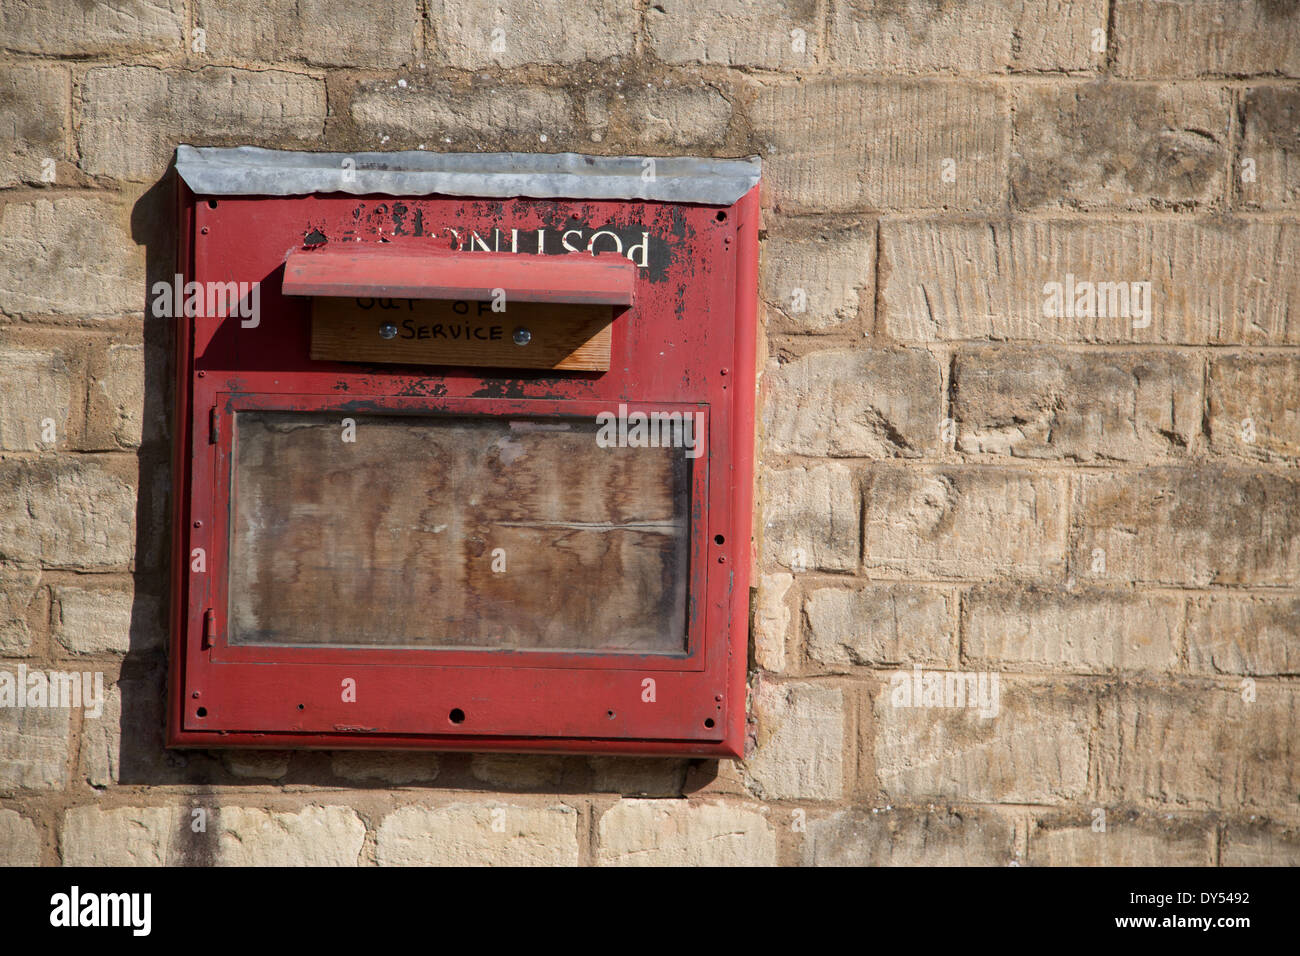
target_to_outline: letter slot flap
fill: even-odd
[[[636,264],[621,256],[541,257],[510,253],[456,252],[384,246],[380,248],[295,249],[287,256],[283,288],[286,295],[312,296],[311,358],[337,361],[599,371],[609,369],[613,320],[635,303]]]

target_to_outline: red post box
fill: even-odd
[[[556,155],[320,154],[180,147],[180,276],[155,286],[154,312],[177,317],[175,503],[169,741],[172,746],[367,747],[739,756],[744,743],[754,420],[758,161]]]

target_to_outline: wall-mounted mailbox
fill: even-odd
[[[175,515],[169,739],[172,746],[371,747],[735,756],[743,749],[750,548],[758,210],[756,160],[606,158],[560,155],[315,154],[179,148],[181,230],[176,405]]]

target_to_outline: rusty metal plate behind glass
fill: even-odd
[[[604,651],[685,653],[691,462],[678,448],[599,448],[593,418],[522,419],[356,414],[350,436],[341,414],[249,411],[236,414],[230,558],[229,643],[237,644]]]

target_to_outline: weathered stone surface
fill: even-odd
[[[70,414],[77,389],[75,371],[64,351],[50,349],[0,348],[0,450],[34,451],[67,448],[69,443]]]
[[[161,668],[146,671],[130,670],[114,679],[108,674],[105,680],[106,699],[99,718],[88,710],[83,719],[79,751],[81,776],[93,787],[109,790],[116,785],[174,786],[222,777],[222,751],[205,752],[168,750],[165,745],[164,730],[167,720],[165,709],[167,699],[165,675]]]
[[[1275,823],[1268,821],[1258,821],[1253,823],[1232,822],[1225,829],[1222,837],[1220,860],[1221,866],[1300,866],[1300,831],[1295,826]]]
[[[207,56],[223,59],[236,58],[257,61],[281,61],[298,58],[314,64],[360,68],[394,67],[416,56],[419,16],[417,0],[363,0],[342,4],[319,0],[198,0],[195,10],[195,24],[206,31]]]
[[[194,806],[128,807],[106,810],[93,806],[72,808],[65,814],[61,842],[64,866],[160,866],[164,865],[285,866],[356,866],[365,834],[365,826],[351,807],[310,805],[297,812],[268,811],[260,808],[212,807],[197,801]],[[194,828],[201,818],[203,829],[197,833]],[[196,808],[204,811],[203,817],[194,817]]]
[[[52,313],[96,316],[143,310],[144,304],[144,266],[143,257],[128,236],[124,211],[112,202],[69,196],[64,198],[9,202],[0,211],[0,311],[7,313]]]
[[[1115,0],[1113,12],[1114,34],[1110,41],[1115,51],[1117,70],[1123,75],[1141,77],[1280,74],[1300,77],[1300,6],[1275,0]]]
[[[819,52],[821,18],[816,5],[805,0],[749,0],[742,4],[720,0],[657,0],[646,13],[650,48],[658,58],[668,63],[700,63],[787,70],[807,69],[815,63]]]
[[[1211,448],[1218,453],[1252,460],[1300,462],[1300,357],[1275,353],[1231,353],[1212,357],[1209,368],[1208,389],[1208,413]]]
[[[763,508],[764,550],[771,560],[796,572],[816,569],[836,571],[855,570],[858,564],[860,526],[858,500],[850,469],[838,465],[793,468],[762,473],[760,500]]]
[[[884,467],[870,469],[863,478],[864,499],[863,551],[865,567],[874,571],[984,580],[994,576],[1059,577],[1064,569],[1066,517],[1066,485],[1062,478],[1001,469],[950,469],[923,472]]]
[[[502,789],[526,789],[558,785],[563,778],[566,767],[565,759],[557,756],[525,754],[475,754],[471,761],[471,774],[474,778]]]
[[[117,66],[89,69],[82,84],[83,116],[79,136],[83,166],[89,173],[136,181],[154,180],[165,170],[178,143],[196,140],[273,146],[318,145],[326,115],[326,90],[322,79],[278,70],[249,70],[210,66],[191,71],[166,71],[152,66]]]
[[[74,654],[124,654],[132,650],[140,652],[158,648],[162,643],[162,632],[157,599],[145,595],[135,596],[131,591],[117,588],[89,588],[58,586],[53,589],[54,611],[53,635],[67,651]]]
[[[804,604],[804,616],[807,622],[807,652],[810,659],[826,666],[909,664],[941,665],[954,663],[956,658],[955,600],[950,592],[922,586],[875,584],[854,589],[820,588],[810,594]]]
[[[652,84],[637,85],[624,92],[589,90],[584,98],[585,115],[595,138],[610,138],[616,141],[674,148],[715,146],[725,140],[733,111],[727,99],[713,87],[667,81],[660,85]]]
[[[776,864],[776,840],[764,813],[752,805],[724,803],[697,803],[689,801],[625,799],[606,811],[600,818],[598,830],[598,863],[604,866],[771,866]]]
[[[488,866],[575,866],[579,859],[578,812],[565,804],[540,807],[490,803],[476,804],[458,803],[443,807],[406,807],[389,814],[378,829],[376,848],[379,865]]]
[[[824,457],[919,457],[937,447],[941,414],[942,371],[934,355],[918,349],[818,351],[769,371],[763,380],[767,391],[764,407],[765,435],[768,449],[778,454],[799,454]]]
[[[439,756],[429,753],[386,753],[367,751],[339,751],[331,754],[331,771],[345,780],[363,783],[380,783],[395,786],[429,782],[436,779],[440,771]]]
[[[173,862],[172,847],[179,842],[182,826],[188,827],[188,814],[183,822],[181,809],[174,807],[125,807],[106,810],[96,806],[83,806],[69,809],[64,816],[60,840],[62,863],[67,866],[163,866]]]
[[[1146,816],[1137,813],[1112,810],[1103,807],[1105,831],[1093,831],[1094,813],[1060,815],[1036,820],[1029,831],[1028,864],[1038,866],[1213,866],[1213,825],[1205,820]]]
[[[88,719],[83,722],[79,752],[81,769],[90,785],[97,787],[107,787],[122,780],[123,755],[122,750],[123,737],[122,732],[122,686],[117,684],[107,689],[102,714],[96,719]],[[131,732],[139,729],[136,715],[128,710],[134,719],[128,720],[128,737],[133,745],[161,744],[161,734],[155,733],[133,738]],[[162,690],[161,684],[153,689]]]
[[[221,761],[226,770],[236,777],[250,779],[273,780],[281,780],[288,775],[293,755],[292,751],[256,750],[229,750],[221,753]]]
[[[169,527],[173,492],[170,469],[166,467],[147,467],[146,474],[150,478],[147,493],[142,488],[139,497],[146,526],[151,529],[163,529]],[[161,573],[168,559],[169,544],[167,532],[155,532],[144,537],[135,556],[136,569]]]
[[[1015,828],[1010,818],[985,810],[963,808],[954,810],[914,810],[910,809],[846,810],[807,823],[807,835],[801,848],[803,865],[822,866],[1004,866],[1016,861]]]
[[[875,280],[874,273],[876,246],[874,229],[853,224],[839,228],[826,228],[818,220],[770,237],[762,244],[760,272],[763,294],[770,308],[776,310],[784,324],[793,331],[808,332],[835,331],[855,321],[864,306],[870,312]]]
[[[97,356],[91,371],[88,410],[88,431],[93,432],[95,444],[109,448],[137,448],[142,442],[146,399],[146,351],[143,345],[112,345],[102,354]],[[155,367],[164,364],[156,361]]]
[[[725,796],[750,799],[752,795],[748,787],[741,762],[735,760],[703,761],[694,760],[688,763],[686,778],[684,784],[684,791],[689,797],[696,798],[719,796]]]
[[[184,0],[116,0],[110,3],[69,4],[56,0],[25,0],[21,3],[7,4],[0,10],[0,45],[9,50],[46,55],[94,55],[110,53],[129,54],[155,51],[180,52],[183,47],[186,17]]]
[[[130,561],[134,546],[135,493],[125,479],[97,461],[67,458],[57,459],[14,460],[0,464],[0,558],[22,566],[69,567],[100,569],[126,565]]]
[[[1072,565],[1081,576],[1120,583],[1161,583],[1194,586],[1245,584],[1271,586],[1294,585],[1300,574],[1300,481],[1289,477],[1224,468],[1152,468],[1129,474],[1088,474],[1079,478],[1076,507],[1078,531],[1072,550]]]
[[[528,64],[569,65],[631,54],[639,24],[638,5],[627,0],[598,0],[565,8],[560,16],[554,8],[537,0],[430,0],[428,17],[436,36],[434,48],[446,64],[463,70],[479,70],[495,66],[511,68]]]
[[[892,803],[959,801],[1014,803],[1059,803],[1080,798],[1087,792],[1090,731],[1095,705],[1091,691],[1076,684],[1028,682],[1000,680],[997,716],[981,717],[978,708],[895,706],[889,683],[884,685],[875,698],[875,769],[882,789]]]
[[[1300,698],[1290,686],[1260,682],[1256,687],[1256,700],[1248,703],[1238,685],[1199,683],[1153,685],[1123,684],[1108,691],[1102,698],[1099,757],[1101,794],[1108,803],[1154,804],[1203,809],[1257,810],[1293,806],[1300,783]]]
[[[40,865],[41,843],[35,826],[32,821],[12,810],[0,809],[0,866],[11,867],[28,867]]]
[[[1144,594],[1127,590],[1074,590],[1028,586],[979,586],[970,591],[964,601],[964,654],[973,666],[1009,664],[1093,673],[1126,670],[1161,672],[1173,669],[1177,663],[1176,644],[1183,614],[1181,600],[1162,594]]]
[[[850,69],[877,72],[934,72],[983,73],[1011,71],[1074,71],[1096,69],[1105,63],[1104,54],[1093,50],[1093,30],[1107,27],[1105,0],[1005,0],[995,3],[948,3],[932,0],[852,0],[834,5],[830,44],[833,61]]]
[[[11,656],[23,656],[30,650],[35,635],[43,632],[47,618],[48,608],[45,589],[40,587],[41,575],[36,571],[15,571],[1,570],[0,575],[0,655]]]
[[[1182,455],[1201,430],[1203,363],[1199,357],[1181,353],[1118,351],[1067,352],[1031,349],[984,348],[958,354],[954,367],[951,387],[954,417],[958,423],[957,449],[966,453],[1083,461],[1108,460],[1149,460]]]
[[[720,143],[725,139],[732,116],[732,106],[717,90],[700,86],[691,87],[679,85],[670,87],[640,87],[630,92],[626,101],[629,132],[637,141],[680,147]]]
[[[1280,86],[1265,86],[1246,90],[1243,99],[1244,124],[1238,162],[1235,166],[1241,198],[1246,205],[1269,210],[1285,210],[1300,207],[1300,88]]]
[[[57,790],[66,787],[68,778],[67,769],[71,710],[67,708],[0,706],[0,792],[20,790]],[[5,680],[17,681],[18,666],[6,664],[0,670],[14,676]]]
[[[51,66],[7,63],[0,66],[0,188],[45,182],[46,160],[54,160],[57,184],[57,163],[66,159],[66,138],[69,110],[69,78],[63,69]],[[0,11],[0,31],[2,27],[5,11]]]
[[[1090,222],[1075,220],[1025,220],[988,222],[887,221],[881,224],[880,308],[877,323],[898,341],[989,339],[1040,342],[1152,342],[1176,344],[1300,344],[1300,275],[1286,264],[1300,260],[1300,228],[1294,224],[1243,220]],[[1128,315],[1109,304],[1069,315],[1051,314],[1047,283],[1066,287],[1071,278],[1076,282],[1151,283],[1150,311],[1144,316],[1131,299]]]
[[[366,831],[365,825],[354,810],[348,807],[310,805],[297,812],[280,812],[251,808],[222,807],[215,815],[219,865],[234,866],[357,866]]]
[[[801,83],[759,87],[749,112],[755,136],[771,150],[765,154],[764,178],[768,201],[784,212],[829,212],[868,209],[990,209],[1002,205],[1006,193],[1005,94],[993,85],[926,81],[843,79],[809,79]]]
[[[779,684],[763,683],[755,694],[754,707],[758,726],[756,751],[744,765],[753,790],[765,799],[836,799],[843,794],[845,770],[843,751],[845,743],[844,693],[840,688],[809,684]]]
[[[787,596],[794,579],[792,574],[780,572],[775,574],[764,574],[759,577],[757,599],[753,609],[754,656],[757,664],[764,669],[774,673],[784,672],[786,665],[786,644],[792,613],[787,600]]]
[[[394,141],[382,144],[385,149],[424,144],[488,144],[536,150],[543,134],[552,142],[573,136],[576,125],[573,100],[569,93],[560,89],[480,82],[462,86],[441,82],[403,87],[389,83],[360,86],[352,98],[351,117],[359,128],[370,135],[391,137]]]
[[[603,793],[618,793],[626,796],[657,797],[681,796],[687,772],[688,761],[659,758],[615,757],[592,756],[587,760],[592,776],[592,790]]]
[[[1300,599],[1293,595],[1271,595],[1265,594],[1235,595],[1226,594],[1197,598],[1189,603],[1186,634],[1188,667],[1199,673],[1263,676],[1300,674]]]
[[[1014,203],[1023,208],[1136,209],[1155,207],[1197,208],[1223,204],[1225,196],[1232,96],[1227,89],[1147,84],[1102,83],[1021,86],[1013,97],[1011,186]]]

